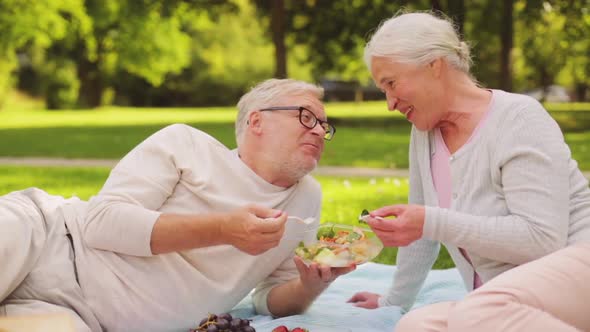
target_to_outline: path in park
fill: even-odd
[[[16,157],[0,157],[0,165],[38,166],[74,167],[105,167],[112,168],[116,164],[118,160],[106,159],[76,159],[54,158],[32,158],[28,157],[24,158]],[[320,166],[312,173],[316,175],[342,176],[377,177],[408,177],[408,170],[404,169],[385,169],[365,168]]]
[[[53,158],[36,158],[0,157],[0,165],[40,166],[76,167],[105,167],[112,168],[117,162],[117,160],[107,159],[75,159]],[[370,168],[348,167],[326,166],[320,166],[312,173],[316,175],[357,177],[408,177],[408,169],[384,169]],[[586,178],[590,179],[590,172],[583,172]]]

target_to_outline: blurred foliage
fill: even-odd
[[[4,106],[6,102],[7,96],[10,92],[10,89],[13,83],[13,78],[12,80],[11,72],[16,68],[16,62],[13,58],[13,56],[9,57],[11,58],[5,57],[0,57],[0,110]]]
[[[0,107],[5,100],[5,96],[13,81],[12,73],[18,66],[17,53],[25,49],[46,49],[51,46],[54,41],[66,38],[69,33],[70,21],[83,22],[88,22],[83,9],[83,0],[75,0],[33,1],[9,0],[2,0],[0,6]]]
[[[263,33],[259,25],[253,24],[254,10],[246,0],[232,2],[236,7],[234,12],[214,17],[204,11],[185,12],[184,27],[192,40],[190,51],[191,64],[177,75],[171,74],[167,76],[166,83],[160,87],[151,86],[148,82],[140,82],[132,77],[127,77],[128,81],[121,81],[117,86],[119,91],[125,91],[130,99],[127,103],[134,105],[176,106],[187,105],[226,105],[234,103],[249,87],[262,80],[271,76],[272,70],[272,46],[261,37]]]
[[[271,32],[271,0],[1,0],[0,8],[0,108],[8,90],[14,86],[35,96],[44,96],[49,108],[90,108],[105,104],[145,106],[231,105],[255,83],[272,76],[277,58]],[[400,10],[424,10],[435,8],[460,20],[459,28],[467,41],[471,41],[475,61],[473,72],[483,86],[499,87],[502,69],[501,54],[505,54],[501,28],[506,19],[502,4],[513,5],[514,44],[511,50],[513,87],[516,92],[557,83],[568,87],[580,101],[587,99],[590,80],[590,38],[590,0],[518,0],[501,2],[489,0],[405,0],[389,1],[331,0],[282,0],[288,76],[318,82],[323,79],[353,80],[366,84],[371,80],[362,60],[363,46],[379,23]]]
[[[359,80],[367,83],[370,77],[362,61],[362,53],[369,33],[374,30],[379,22],[391,16],[404,5],[408,8],[428,9],[428,1],[413,1],[416,5],[411,5],[409,1],[388,1],[384,0],[364,1],[337,0],[329,1],[312,1],[284,0],[285,25],[288,38],[287,42],[290,47],[297,45],[305,45],[309,50],[302,61],[312,63],[312,76],[315,82],[327,77],[348,80]],[[271,1],[265,0],[254,0],[263,18],[271,15]],[[266,21],[267,29],[271,29],[269,25]]]
[[[44,68],[46,80],[44,80],[46,95],[46,104],[49,109],[69,109],[76,107],[77,103],[79,88],[79,81],[77,78],[76,64],[72,61],[67,59],[60,59],[57,61],[49,61]]]
[[[556,56],[556,54],[564,54],[569,50],[570,44],[564,33],[566,29],[566,17],[562,15],[548,3],[541,4],[539,8],[532,10],[523,3],[519,3],[517,7],[517,16],[522,17],[517,22],[518,30],[528,29],[529,33],[517,34],[517,45],[521,45],[515,51],[519,56],[516,61],[522,61],[520,68],[519,77],[526,86],[539,81],[539,85],[544,87],[548,86],[554,82],[557,75],[566,63],[567,57],[563,56]]]

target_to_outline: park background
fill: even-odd
[[[328,143],[316,176],[324,189],[322,222],[355,224],[359,211],[407,201],[408,185],[406,174],[410,125],[397,113],[387,112],[384,96],[375,88],[362,61],[363,46],[380,22],[400,10],[434,10],[454,19],[461,34],[472,45],[473,73],[482,86],[529,94],[541,101],[560,125],[574,157],[584,171],[590,171],[590,37],[590,0],[472,0],[389,1],[331,0],[0,0],[0,195],[35,185],[53,194],[88,198],[99,191],[112,165],[146,137],[168,124],[181,122],[206,131],[230,148],[235,148],[234,131],[235,105],[240,96],[256,83],[272,77],[289,77],[317,83],[326,89],[326,112],[338,129],[335,139]],[[376,261],[394,265],[395,249],[386,249]],[[434,267],[443,268],[454,266],[444,249]]]

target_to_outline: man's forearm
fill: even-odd
[[[307,309],[311,304],[329,285],[329,283],[323,284],[313,288],[309,287],[308,288],[304,287],[299,278],[297,278],[281,285],[275,287],[269,292],[267,300],[268,309],[273,314],[271,315],[279,317],[297,314],[301,313]]]
[[[192,215],[170,214],[163,213],[157,220],[152,230],[150,246],[153,254],[160,254],[222,244],[223,242],[219,229],[220,220],[224,217],[220,214]]]

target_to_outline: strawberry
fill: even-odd
[[[295,328],[290,331],[291,332],[309,332],[309,330],[298,327]]]
[[[286,326],[282,325],[280,326],[279,326],[273,329],[272,332],[289,332],[289,330]]]

